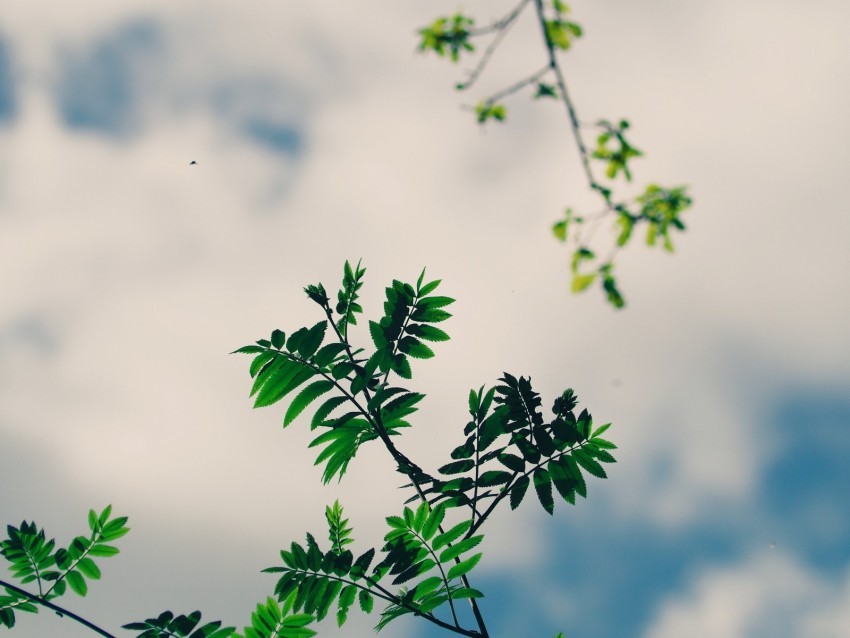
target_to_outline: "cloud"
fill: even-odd
[[[696,638],[837,638],[846,635],[847,603],[850,592],[850,568],[845,571],[844,582],[832,582],[823,578],[778,548],[773,551],[766,549],[747,558],[742,564],[703,569],[694,575],[686,593],[671,596],[659,609],[657,616],[643,635],[647,638],[663,638],[686,635]]]
[[[516,98],[508,125],[478,130],[450,87],[465,68],[413,56],[415,28],[434,15],[423,3],[306,3],[112,2],[91,0],[43,10],[38,3],[13,3],[5,12],[17,114],[0,132],[0,287],[0,427],[16,490],[0,506],[13,520],[37,518],[65,540],[77,532],[75,516],[110,501],[133,517],[129,544],[94,595],[107,621],[158,611],[157,605],[195,605],[240,620],[271,588],[255,571],[275,561],[275,550],[308,530],[322,532],[322,506],[340,496],[364,545],[379,542],[385,516],[401,505],[390,462],[377,446],[362,450],[344,483],[320,489],[303,422],[281,431],[282,409],[250,411],[245,361],[224,354],[279,327],[288,330],[318,320],[300,287],[320,280],[334,287],[344,258],[364,257],[369,270],[362,303],[370,315],[380,311],[382,288],[392,277],[415,278],[423,264],[459,302],[436,360],[416,367],[413,387],[430,395],[399,445],[433,469],[461,439],[466,389],[495,381],[502,370],[532,376],[545,404],[571,384],[599,422],[613,421],[620,463],[568,517],[587,517],[578,530],[527,515],[496,521],[481,572],[495,583],[525,565],[555,584],[545,600],[488,599],[511,623],[534,615],[580,627],[584,602],[602,619],[619,619],[617,604],[630,602],[618,635],[631,635],[664,591],[675,590],[694,559],[731,561],[775,516],[763,508],[766,473],[806,475],[807,463],[782,465],[784,442],[771,439],[778,425],[763,412],[789,384],[846,378],[848,356],[846,216],[840,212],[844,119],[803,116],[813,104],[842,104],[844,58],[830,55],[829,41],[841,42],[845,9],[829,15],[770,9],[771,31],[760,30],[761,13],[729,2],[713,21],[662,3],[618,13],[587,5],[587,37],[568,54],[570,82],[586,117],[628,115],[647,155],[635,178],[688,179],[699,196],[676,256],[668,258],[637,248],[617,256],[630,309],[615,315],[594,295],[569,297],[567,252],[548,237],[548,226],[566,204],[589,202],[562,112]],[[539,36],[530,23],[513,50],[493,59],[498,79],[538,67]],[[84,119],[85,128],[67,126],[50,87]],[[795,103],[785,101],[800,80],[812,91]],[[608,597],[608,572],[628,584]],[[585,576],[580,588],[568,582],[578,565]],[[701,552],[702,528],[716,544]],[[811,68],[833,81],[811,82]],[[772,85],[757,88],[766,66]],[[811,157],[834,158],[812,170]],[[481,3],[482,22],[495,10]]]

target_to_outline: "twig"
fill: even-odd
[[[496,49],[507,34],[515,22],[515,20],[530,0],[522,0],[519,6],[501,22],[497,23],[492,27],[498,30],[498,32],[494,39],[489,44],[476,67],[471,73],[466,82],[458,84],[456,88],[459,90],[465,90],[471,87],[481,75]],[[479,35],[479,33],[470,33],[474,35]]]

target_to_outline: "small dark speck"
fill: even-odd
[[[190,167],[192,165],[197,165],[197,161],[193,160],[189,163]]]

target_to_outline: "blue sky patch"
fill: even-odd
[[[305,111],[305,98],[295,86],[287,82],[266,77],[259,76],[231,79],[223,82],[211,92],[209,100],[214,112],[237,131],[255,143],[281,155],[292,157],[300,156],[304,149],[304,135],[303,118]]]
[[[8,121],[14,117],[16,108],[14,90],[13,67],[11,57],[10,48],[6,40],[0,37],[0,123]]]
[[[244,123],[244,129],[248,136],[261,145],[281,154],[295,156],[300,154],[302,149],[302,133],[293,126],[262,119],[247,119]]]
[[[123,135],[131,132],[139,125],[140,105],[144,97],[146,80],[153,77],[163,46],[164,39],[158,26],[150,20],[138,20],[126,24],[81,49],[68,51],[62,57],[60,79],[56,88],[58,104],[62,118],[69,127],[90,130],[110,135]]]

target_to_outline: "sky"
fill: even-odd
[[[428,395],[398,446],[426,468],[436,469],[462,437],[468,389],[494,384],[503,372],[530,376],[546,407],[569,386],[619,446],[618,461],[575,507],[559,502],[551,518],[529,497],[517,512],[498,512],[485,529],[484,558],[472,575],[492,637],[551,636],[562,630],[568,638],[839,638],[850,628],[850,330],[850,219],[844,188],[849,157],[850,62],[843,34],[850,8],[837,0],[790,2],[575,1],[572,16],[586,31],[562,62],[581,120],[629,118],[633,143],[646,154],[634,164],[635,183],[688,184],[695,200],[672,256],[637,244],[617,256],[618,279],[629,306],[615,312],[596,290],[577,296],[569,293],[569,254],[549,230],[566,206],[591,212],[594,208],[563,109],[520,94],[508,100],[509,122],[480,129],[466,107],[543,66],[543,50],[530,15],[514,28],[471,95],[453,91],[475,62],[451,63],[416,52],[416,29],[460,7],[484,25],[512,8],[510,2],[379,1],[349,3],[99,0],[5,2],[0,30],[0,522],[36,521],[61,544],[86,531],[86,512],[110,504],[133,528],[84,600],[69,594],[60,602],[121,636],[120,625],[171,609],[244,627],[255,605],[272,592],[275,579],[259,570],[279,562],[278,551],[309,531],[325,539],[324,506],[341,500],[361,551],[380,542],[386,516],[400,512],[402,500],[390,457],[377,446],[363,448],[342,482],[322,487],[305,419],[282,431],[283,404],[253,412],[246,359],[228,353],[279,328],[288,332],[321,319],[301,288],[320,281],[335,291],[346,259],[364,261],[364,316],[379,316],[384,288],[393,278],[414,281],[424,267],[456,301],[435,359],[417,363],[409,387]],[[72,622],[45,613],[18,617],[15,638],[90,636]],[[320,636],[368,635],[377,617],[354,613],[343,630],[323,622]],[[414,621],[401,621],[381,634],[427,638],[443,635]]]

